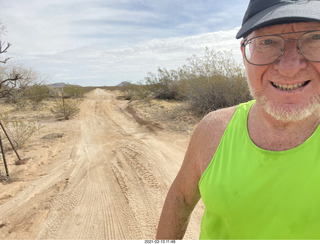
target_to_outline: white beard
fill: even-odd
[[[304,120],[308,118],[317,111],[320,112],[320,95],[314,96],[307,104],[303,105],[295,105],[289,109],[287,109],[283,107],[271,104],[265,96],[259,94],[252,89],[252,88],[249,83],[249,87],[252,97],[256,100],[257,104],[263,108],[265,112],[275,119],[282,122],[295,122]]]

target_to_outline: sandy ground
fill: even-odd
[[[51,120],[41,122],[46,125],[36,135],[34,144],[20,152],[22,158],[30,158],[26,164],[17,166],[13,161],[15,156],[12,151],[7,155],[11,180],[0,182],[0,239],[93,239],[116,239],[154,239],[159,218],[166,194],[180,167],[190,138],[190,134],[176,133],[167,129],[158,122],[152,122],[139,117],[136,111],[128,106],[129,101],[117,100],[115,95],[100,89],[96,89],[87,95],[80,106],[81,110],[77,117],[68,121],[55,122]],[[184,239],[198,239],[203,206],[200,201],[193,214]],[[0,170],[5,172],[1,161]]]

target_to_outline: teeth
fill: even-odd
[[[277,84],[272,82],[273,85],[278,88],[282,90],[289,91],[299,88],[305,85],[306,83],[307,82],[295,85],[283,85]]]

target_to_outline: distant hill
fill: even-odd
[[[58,83],[55,83],[47,85],[54,88],[61,88],[65,86],[66,86],[66,84],[62,82]]]
[[[122,82],[116,86],[122,86],[129,85],[132,83],[125,81]]]

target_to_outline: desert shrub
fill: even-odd
[[[145,83],[147,86],[148,90],[152,93],[155,98],[160,99],[177,99],[179,95],[179,91],[178,86],[179,86],[179,82],[178,78],[179,78],[174,70],[169,71],[163,68],[158,68],[157,73],[155,74],[150,72],[149,71],[148,76],[145,77]]]
[[[10,121],[4,120],[4,124],[9,135],[10,139],[14,146],[18,149],[23,147],[31,137],[33,134],[37,132],[41,128],[40,124],[34,121],[16,120],[12,120]],[[9,143],[7,143],[5,147],[9,147]]]
[[[205,114],[213,110],[231,106],[250,100],[251,98],[247,85],[246,78],[243,68],[234,60],[230,52],[218,52],[207,49],[206,50],[205,56],[201,58],[194,56],[189,59],[189,66],[184,67],[190,72],[187,72],[184,78],[184,96],[186,96],[192,108],[196,113]]]
[[[162,99],[184,99],[188,101],[193,111],[199,115],[203,115],[213,110],[231,106],[250,100],[251,98],[247,85],[244,69],[234,59],[231,52],[224,51],[218,52],[207,48],[204,55],[200,57],[194,55],[186,60],[189,63],[175,70],[167,70],[159,67],[157,73],[149,73],[145,80],[148,88],[155,98]]]
[[[124,95],[125,99],[130,100],[145,100],[150,98],[151,96],[151,92],[147,85],[139,84],[134,84],[128,83],[121,87],[121,91],[126,95]]]
[[[70,98],[82,98],[84,95],[84,91],[83,87],[76,85],[65,85],[63,88],[63,96]]]
[[[45,81],[46,77],[43,75],[31,69],[27,69],[22,66],[13,66],[9,68],[8,68],[6,72],[8,73],[6,75],[7,79],[11,79],[15,80],[13,81],[9,84],[0,88],[0,96],[4,98],[9,102],[13,103],[17,103],[22,99],[27,96],[28,96],[28,91],[34,86],[41,86]],[[18,79],[14,78],[18,77]]]
[[[187,84],[188,90],[186,94],[188,102],[189,102],[193,111],[199,115],[203,115],[211,111],[216,110],[222,108],[233,106],[242,102],[247,101],[251,98],[247,90],[246,84],[242,78],[221,76],[217,75],[218,76],[206,77],[198,77],[191,81]]]
[[[75,99],[67,99],[63,98],[61,99],[57,99],[54,104],[52,108],[50,110],[58,120],[68,120],[74,116],[79,112],[79,104],[77,100]]]
[[[159,67],[156,73],[149,72],[142,83],[136,85],[132,84],[126,88],[127,99],[135,99],[141,97],[151,97],[159,99],[166,99],[185,100],[189,103],[191,108],[197,115],[202,116],[211,111],[226,107],[233,106],[252,99],[248,88],[244,68],[240,64],[235,61],[231,52],[225,51],[220,52],[206,48],[205,52],[203,56],[193,56],[187,59],[187,64],[175,70],[168,70]]]
[[[25,97],[19,97],[21,98],[17,99],[16,100],[13,104],[16,110],[27,110],[30,104],[29,100]]]
[[[50,87],[48,87],[49,91],[49,96],[52,98],[56,98],[61,97],[61,89],[48,86]]]
[[[48,86],[42,85],[36,85],[31,87],[30,87],[26,93],[26,95],[28,99],[31,103],[33,107],[33,108],[37,108],[41,103],[44,100],[50,96],[50,94]]]

